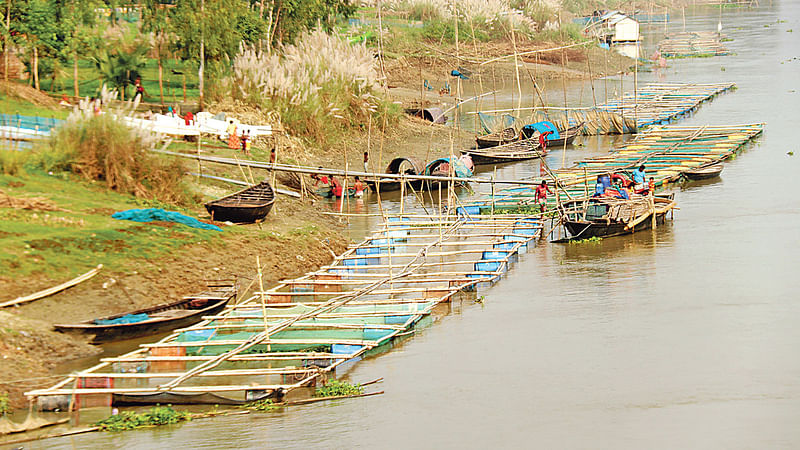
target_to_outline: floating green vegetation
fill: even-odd
[[[115,432],[140,428],[179,423],[179,422],[191,420],[191,413],[184,411],[177,411],[170,405],[166,406],[156,406],[147,411],[140,413],[126,411],[99,421],[92,425],[99,427],[103,431],[110,431]]]
[[[273,403],[272,399],[262,399],[254,402],[250,402],[242,406],[244,408],[259,411],[265,412],[274,410],[279,407]]]
[[[316,389],[315,396],[318,397],[331,397],[338,396],[359,395],[363,393],[364,389],[360,384],[351,384],[347,382],[333,379],[329,381],[324,385]]]
[[[11,409],[9,399],[7,394],[5,393],[0,393],[0,416],[3,416],[11,412]]]
[[[590,243],[594,243],[602,241],[602,238],[595,236],[589,238],[569,241],[570,244],[579,244]]]

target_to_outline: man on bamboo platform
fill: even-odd
[[[646,189],[646,177],[645,166],[641,165],[637,170],[633,172],[634,191],[640,191]]]
[[[547,185],[547,181],[543,180],[540,185],[536,188],[535,193],[535,198],[540,207],[541,212],[544,212],[546,208],[547,198],[547,194],[552,192]]]

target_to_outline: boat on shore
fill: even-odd
[[[185,326],[191,325],[201,320],[203,316],[216,314],[222,311],[228,302],[236,296],[236,290],[232,284],[220,284],[200,294],[185,297],[178,301],[137,310],[87,320],[72,324],[59,324],[53,325],[56,331],[62,332],[88,338],[91,343],[99,343],[133,338],[151,335]]]
[[[275,194],[270,184],[266,180],[249,187],[240,191],[205,204],[206,209],[211,215],[211,219],[215,221],[227,221],[237,223],[253,223],[263,219],[271,210],[275,200]]]
[[[594,238],[601,238],[635,233],[652,227],[654,215],[657,225],[665,222],[667,214],[674,209],[676,205],[672,194],[668,195],[650,197],[635,195],[629,199],[622,199],[611,197],[596,197],[580,200],[572,200],[561,205],[562,224],[570,236],[553,242],[564,242]]]
[[[703,166],[683,172],[683,175],[688,179],[692,181],[696,181],[709,179],[719,177],[723,169],[723,165],[718,163],[719,164],[715,164]]]

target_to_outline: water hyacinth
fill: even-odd
[[[273,108],[280,112],[287,126],[292,126],[292,115],[303,115],[307,122],[304,126],[318,129],[323,128],[319,122],[321,115],[343,120],[348,116],[358,120],[377,111],[380,100],[371,93],[378,87],[378,65],[372,51],[363,44],[352,44],[338,37],[318,29],[302,34],[295,44],[283,46],[274,52],[262,52],[250,47],[242,46],[233,63],[233,80],[234,94],[257,106]]]

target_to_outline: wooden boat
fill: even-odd
[[[486,148],[501,145],[519,140],[519,134],[515,128],[510,127],[498,132],[492,133],[476,137],[476,141],[478,148]]]
[[[571,145],[575,138],[580,134],[585,122],[582,122],[563,131],[559,131],[559,139],[547,139],[547,148],[551,148],[553,149],[567,145]],[[533,131],[529,128],[523,127],[521,134],[526,138],[534,137]]]
[[[723,164],[714,164],[712,165],[704,166],[693,169],[683,172],[683,175],[688,179],[693,181],[709,179],[714,178],[720,176],[723,169]]]
[[[228,221],[236,223],[252,223],[262,219],[269,213],[272,208],[275,198],[274,192],[270,184],[265,181],[222,198],[205,204],[206,208],[211,215],[212,220],[219,221]]]
[[[530,138],[497,146],[490,149],[484,149],[464,150],[460,153],[470,156],[474,164],[478,165],[495,164],[511,162],[522,161],[541,157],[541,152],[538,151],[539,143],[537,138]]]
[[[569,234],[569,238],[561,239],[554,242],[561,242],[599,237],[600,238],[634,233],[638,231],[651,228],[654,214],[657,223],[663,223],[666,219],[666,214],[676,206],[672,194],[665,196],[656,196],[652,198],[654,203],[651,207],[650,197],[646,197],[635,195],[629,200],[606,197],[597,197],[586,200],[573,200],[562,204],[562,223]]]
[[[215,286],[210,290],[194,296],[188,296],[176,302],[98,318],[87,320],[73,324],[57,324],[53,327],[58,331],[89,338],[91,343],[98,343],[132,338],[155,334],[193,324],[201,320],[203,316],[214,315],[223,310],[225,306],[237,294],[233,285]],[[126,323],[126,318],[135,319],[145,317],[145,320]]]

